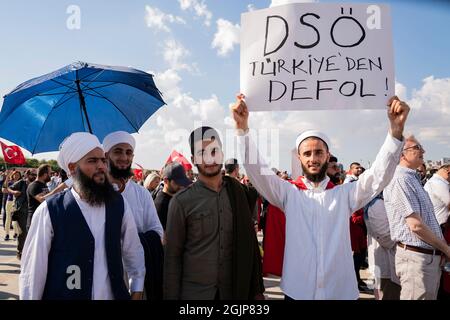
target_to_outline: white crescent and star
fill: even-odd
[[[15,151],[13,151],[13,149],[9,147],[8,147],[4,149],[5,154],[8,159],[14,159],[12,158],[17,157],[18,153]],[[12,157],[9,152],[11,151],[13,152]]]

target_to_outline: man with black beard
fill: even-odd
[[[124,300],[130,297],[123,275],[125,270],[130,278],[131,299],[141,299],[145,275],[144,254],[138,236],[130,207],[123,197],[114,190],[106,175],[106,161],[101,144],[93,134],[78,132],[71,135],[62,143],[58,157],[58,165],[73,176],[73,187],[42,202],[35,212],[23,251],[21,271],[19,278],[19,294],[21,300],[55,300],[59,299],[70,300]]]
[[[197,167],[199,173],[198,180],[189,187],[177,193],[170,202],[166,230],[166,241],[164,265],[164,295],[165,299],[200,300],[243,300],[263,298],[264,290],[261,269],[261,260],[256,235],[253,229],[252,214],[256,199],[251,199],[239,181],[232,177],[222,176],[221,172],[223,161],[222,145],[218,133],[211,127],[200,127],[193,131],[189,138],[193,164]]]
[[[145,261],[147,272],[145,279],[145,296],[146,300],[162,300],[163,249],[162,245],[163,239],[163,229],[156,210],[155,205],[150,193],[142,186],[138,184],[131,179],[133,175],[131,167],[134,158],[135,140],[131,134],[123,131],[117,131],[107,135],[103,141],[103,145],[111,179],[116,188],[130,205],[131,210],[144,251],[145,255]]]
[[[103,141],[103,146],[108,164],[109,174],[111,178],[111,182],[116,185],[118,190],[131,206],[131,210],[134,217],[138,233],[144,233],[152,230],[158,233],[161,238],[163,235],[163,229],[158,216],[151,194],[142,186],[132,180],[133,173],[131,169],[134,157],[135,141],[134,137],[129,133],[122,131],[117,131],[107,135]]]
[[[337,185],[341,183],[341,171],[339,166],[338,165],[338,159],[334,156],[330,156],[330,158],[327,165],[327,170],[326,172],[331,182],[335,185]]]
[[[392,179],[404,144],[402,135],[409,109],[408,105],[394,97],[389,100],[388,116],[390,129],[385,141],[370,169],[360,175],[358,181],[333,187],[329,185],[330,180],[326,175],[330,143],[326,135],[317,130],[309,130],[302,133],[296,138],[296,148],[305,176],[296,181],[294,185],[275,176],[258,152],[257,148],[249,134],[248,122],[249,114],[243,95],[238,95],[236,104],[231,108],[237,131],[238,148],[243,165],[249,177],[261,195],[284,212],[286,219],[286,236],[281,284],[281,288],[288,299],[355,299],[359,297],[350,244],[349,221],[351,213],[362,207],[378,194]]]

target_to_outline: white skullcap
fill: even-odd
[[[327,144],[328,150],[330,147],[330,142],[327,136],[323,133],[319,131],[315,130],[308,130],[306,131],[305,131],[298,136],[296,140],[296,145],[297,151],[302,141],[306,139],[311,137],[315,137],[320,139],[325,142],[326,146]]]
[[[57,158],[57,162],[59,166],[69,174],[71,173],[68,167],[69,163],[76,163],[88,153],[94,149],[99,148],[103,149],[98,139],[95,135],[85,132],[76,132],[67,137],[61,144],[59,153]]]
[[[123,131],[117,131],[109,134],[104,138],[103,143],[103,147],[105,152],[109,152],[113,146],[114,146],[121,143],[126,143],[130,145],[134,152],[135,146],[135,140],[133,136],[127,132]]]

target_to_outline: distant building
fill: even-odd
[[[442,164],[440,165],[449,164],[450,164],[450,158],[448,157],[444,157],[445,158],[442,158],[441,162]]]

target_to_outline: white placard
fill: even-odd
[[[255,111],[284,110],[358,109],[385,109],[387,101],[394,93],[394,69],[390,11],[387,5],[375,4],[340,4],[304,3],[286,5],[244,13],[241,17],[241,63],[240,70],[241,92],[245,94],[249,109]]]

